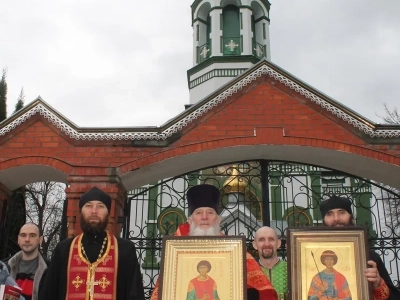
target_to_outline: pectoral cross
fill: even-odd
[[[94,274],[92,274],[91,277],[90,281],[85,283],[90,287],[88,287],[89,295],[90,300],[93,300],[94,296],[94,287],[95,285],[99,285],[99,282],[98,281],[94,281]]]

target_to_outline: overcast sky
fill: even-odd
[[[78,126],[102,126],[112,127],[159,126],[180,113],[189,102],[186,71],[192,67],[192,36],[190,0],[116,0],[112,1],[96,0],[3,0],[0,12],[0,68],[8,67],[8,115],[13,112],[21,87],[25,92],[25,105],[40,96],[49,104]],[[400,0],[375,1],[371,0],[271,0],[270,40],[272,61],[290,73],[374,122],[383,122],[375,114],[383,114],[383,102],[392,107],[400,107],[400,16]]]

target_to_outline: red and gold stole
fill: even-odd
[[[105,252],[98,260],[91,264],[85,257],[82,252],[82,234],[75,237],[71,244],[68,262],[68,266],[66,300],[72,299],[81,300],[108,299],[116,299],[116,295],[118,263],[118,246],[116,238],[107,231],[107,246]]]

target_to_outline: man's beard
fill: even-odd
[[[108,218],[109,218],[108,214],[105,216],[104,220],[99,219],[98,222],[89,222],[91,221],[85,219],[83,215],[81,214],[80,222],[82,231],[85,233],[89,233],[95,235],[97,235],[105,231],[107,227],[108,223]]]
[[[190,236],[216,236],[221,235],[220,227],[217,223],[210,227],[206,229],[203,229],[198,226],[195,225],[193,221],[190,225],[189,237]]]
[[[261,255],[264,259],[269,259],[273,257],[274,257],[275,253],[274,249],[270,248],[264,248],[263,250],[262,248]],[[264,254],[264,249],[268,249],[271,250],[268,254]]]
[[[348,221],[350,222],[346,222],[336,221],[331,224],[332,225],[327,225],[323,219],[323,224],[326,226],[334,227],[349,226],[354,226],[355,224],[355,223],[353,218],[352,218]]]
[[[329,226],[333,227],[348,226],[352,225],[350,223],[346,223],[338,221],[337,221],[333,223]]]

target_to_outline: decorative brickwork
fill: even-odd
[[[400,170],[400,126],[374,124],[342,106],[337,102],[321,94],[271,63],[263,62],[247,72],[209,98],[195,105],[162,127],[120,129],[110,128],[85,129],[77,127],[41,100],[37,100],[3,122],[0,128],[0,181],[7,190],[37,181],[39,174],[45,173],[49,180],[59,178],[67,183],[69,236],[79,232],[79,220],[78,199],[84,192],[94,185],[104,188],[114,199],[110,217],[110,228],[115,232],[119,231],[118,217],[123,215],[124,202],[126,191],[157,180],[219,163],[230,155],[232,160],[265,158],[270,154],[272,159],[293,160],[348,171],[347,167],[351,166],[350,173],[391,184]],[[28,173],[29,168],[40,168]],[[158,144],[159,140],[165,140],[165,144]],[[220,160],[216,161],[216,155],[220,155]]]
[[[221,103],[254,81],[261,76],[265,74],[283,84],[316,104],[323,109],[348,123],[362,132],[373,138],[385,138],[400,137],[400,129],[384,129],[374,128],[366,120],[362,120],[346,109],[334,103],[332,103],[317,93],[291,78],[280,70],[276,70],[270,66],[265,62],[248,72],[228,88],[222,91],[216,96],[198,107],[190,113],[160,131],[148,131],[144,132],[134,131],[120,131],[114,132],[97,130],[93,132],[88,131],[84,132],[78,130],[59,116],[45,105],[39,101],[29,110],[19,116],[0,129],[0,136],[4,135],[37,114],[41,115],[58,128],[69,137],[78,140],[164,140],[196,120],[208,111]]]

